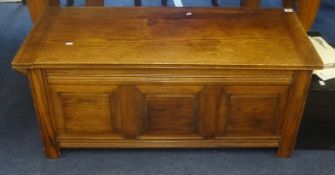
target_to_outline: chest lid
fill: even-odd
[[[294,13],[286,13],[281,9],[268,9],[253,11],[246,11],[242,9],[196,8],[171,8],[141,7],[117,8],[49,8],[39,22],[36,24],[13,61],[13,67],[18,69],[51,67],[87,67],[100,65],[109,66],[195,66],[231,68],[240,68],[256,69],[260,68],[273,69],[317,69],[323,66],[318,55],[308,39],[306,34]]]

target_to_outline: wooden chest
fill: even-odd
[[[46,154],[47,158],[59,158],[61,148],[149,148],[270,147],[279,148],[277,155],[283,157],[290,156],[293,150],[309,86],[312,70],[323,66],[294,13],[286,13],[280,9],[250,11],[239,9],[197,8],[49,8],[27,38],[13,62],[14,68],[27,74],[29,79]]]

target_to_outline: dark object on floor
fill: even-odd
[[[335,79],[332,79],[325,82],[326,83],[325,87],[319,84],[320,79],[316,76],[313,76],[310,92],[306,105],[304,115],[301,126],[298,138],[296,147],[304,149],[335,149],[335,116],[334,112],[335,96]]]
[[[306,105],[304,115],[301,126],[296,146],[297,148],[306,149],[335,149],[335,116],[334,112],[335,96],[335,79],[332,79],[325,82],[325,86],[320,85],[319,81],[322,79],[313,74],[310,90],[309,96]],[[313,31],[308,33],[309,36],[322,36],[320,32],[315,32]]]

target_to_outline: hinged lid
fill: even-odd
[[[308,39],[306,34],[294,13],[286,13],[281,9],[269,9],[253,11],[246,11],[242,9],[204,8],[167,8],[147,7],[123,8],[49,8],[42,18],[36,25],[17,55],[13,62],[13,66],[18,69],[45,67],[55,66],[60,67],[87,67],[100,65],[109,66],[141,66],[145,65],[156,66],[213,66],[225,68],[252,69],[316,69],[322,67],[322,62]]]

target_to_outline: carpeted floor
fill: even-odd
[[[138,175],[161,174],[190,174],[194,175],[228,174],[269,174],[273,175],[280,174],[330,175],[335,173],[335,151],[305,150],[297,150],[291,159],[279,159],[274,156],[275,150],[271,149],[215,149],[193,150],[71,150],[63,150],[61,160],[46,160],[43,154],[32,102],[26,77],[11,69],[11,61],[23,40],[31,28],[31,22],[25,6],[20,4],[10,3],[0,3],[0,175],[33,175],[40,174],[45,175],[60,174],[79,175],[90,174],[134,174]],[[335,19],[335,4],[333,0],[323,0],[320,13],[313,29],[320,31],[328,41],[335,43]],[[193,1],[185,0],[185,6],[209,6],[209,2],[202,0]],[[132,0],[115,0],[107,5],[132,5]],[[278,0],[269,0],[263,5],[272,6],[279,6]],[[159,5],[158,0],[146,0],[143,5]],[[234,0],[230,0],[230,5],[237,5]],[[80,5],[82,1],[76,2]]]

